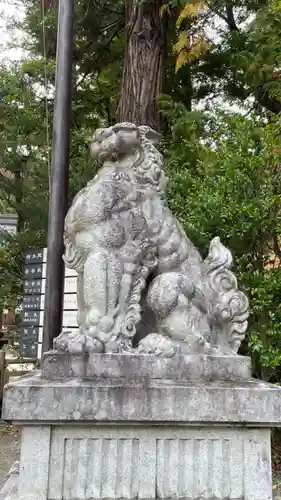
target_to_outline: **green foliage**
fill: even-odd
[[[203,97],[224,96],[239,104],[244,103],[249,97],[252,105],[261,107],[278,114],[281,110],[280,67],[280,27],[281,13],[279,0],[240,1],[214,0],[206,2],[197,0],[183,1],[170,1],[169,5],[170,12],[174,10],[180,13],[181,29],[176,30],[174,38],[178,40],[175,46],[176,58],[176,67],[179,71],[178,79],[183,87],[187,84],[192,98],[199,102]],[[190,77],[193,83],[190,87]]]
[[[281,253],[280,225],[281,221],[281,152],[279,146],[280,122],[264,126],[258,118],[226,115],[218,110],[215,114],[189,112],[180,104],[175,104],[168,98],[162,96],[161,105],[170,123],[171,137],[165,141],[164,148],[168,170],[171,179],[169,191],[170,206],[183,224],[188,235],[205,256],[211,239],[219,234],[223,243],[231,249],[234,256],[235,268],[240,284],[249,296],[251,305],[251,315],[247,346],[254,358],[256,375],[261,376],[263,367],[267,369],[270,377],[276,376],[275,369],[281,361],[281,309],[280,305],[281,287],[281,270],[279,266]]]
[[[15,67],[12,71],[2,67],[0,71],[0,86],[4,101],[0,105],[0,198],[2,202],[3,211],[16,213],[18,217],[18,226],[19,234],[15,236],[7,235],[0,248],[0,309],[17,304],[22,290],[22,272],[23,254],[30,244],[41,245],[45,239],[45,233],[47,222],[48,186],[48,168],[46,159],[48,155],[44,125],[44,104],[38,97],[33,88],[28,75],[19,67]]]
[[[95,129],[95,121],[101,119],[108,123],[114,122],[121,73],[122,59],[124,44],[123,36],[124,20],[124,5],[122,0],[107,0],[103,2],[85,0],[75,1],[75,10],[73,70],[73,100],[74,104],[73,119],[76,125],[83,121],[84,126],[88,117],[91,122],[91,127]],[[43,37],[45,37],[46,56],[48,63],[55,61],[57,37],[57,11],[58,3],[46,0],[44,12],[45,16],[43,33],[42,11],[41,3],[36,0],[26,0],[26,16],[23,27],[25,31],[29,36],[29,48],[36,58],[45,56]],[[50,83],[54,84],[54,72],[47,75]]]

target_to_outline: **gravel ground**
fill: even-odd
[[[2,483],[9,471],[15,461],[19,459],[20,449],[20,439],[19,432],[13,427],[9,427],[0,424],[0,490]]]
[[[281,472],[277,473],[273,473],[273,500],[281,500]]]
[[[7,475],[14,462],[19,459],[20,451],[20,437],[19,432],[16,428],[12,427],[8,427],[0,424],[0,491],[3,482]],[[279,473],[273,473],[273,481],[274,485],[273,490],[273,500],[281,500],[281,472]]]

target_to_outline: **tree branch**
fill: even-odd
[[[258,88],[256,92],[256,98],[259,104],[263,107],[264,107],[270,111],[275,114],[279,114],[281,111],[281,102],[275,98],[270,96],[268,92],[261,88]]]
[[[231,31],[239,31],[239,30],[234,17],[233,6],[233,4],[228,2],[227,1],[226,8],[226,13],[227,23]]]
[[[224,21],[226,22],[229,27],[230,31],[239,31],[239,29],[234,18],[233,5],[229,0],[227,0],[225,7],[225,14],[222,13],[219,8],[207,2],[207,4],[208,8]]]

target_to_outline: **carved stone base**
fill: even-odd
[[[41,372],[6,385],[4,396],[3,418],[22,426],[21,461],[16,495],[6,500],[149,500],[272,500],[270,437],[270,427],[281,426],[281,388],[255,380],[212,380],[184,379],[184,368],[178,376],[176,367],[173,375],[171,361],[138,357],[111,356],[96,359],[96,365],[89,363],[96,376],[91,379],[74,378],[52,380],[41,377]],[[43,374],[56,368],[56,358],[50,352],[44,359]],[[183,358],[179,362],[185,368],[193,360]],[[134,370],[141,368],[146,375],[134,377]],[[165,380],[155,377],[165,370]],[[216,363],[204,358],[199,363]],[[130,376],[117,378],[117,373]],[[82,359],[75,361],[82,364]]]

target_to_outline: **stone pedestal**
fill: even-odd
[[[42,371],[9,384],[5,388],[3,418],[21,425],[22,435],[20,469],[17,489],[14,494],[18,500],[91,500],[156,499],[175,500],[270,500],[272,496],[271,471],[270,428],[281,424],[281,388],[250,379],[250,363],[247,358],[199,357],[188,356],[166,359],[149,356],[111,355],[73,356],[49,353],[44,358]]]

